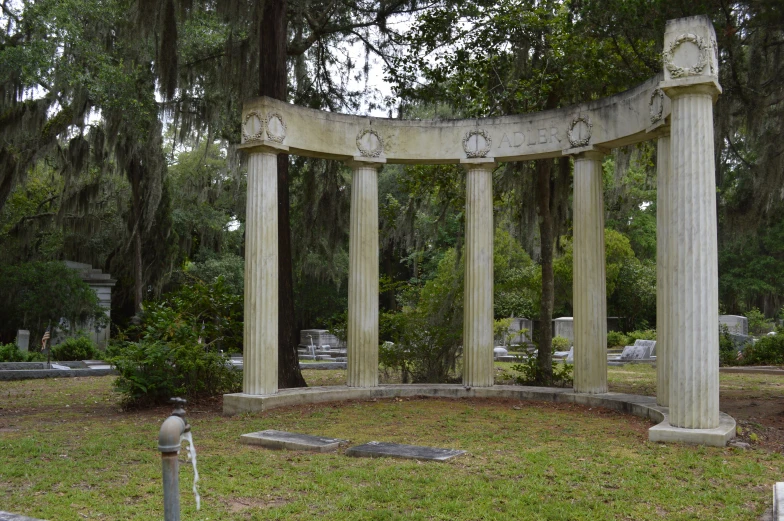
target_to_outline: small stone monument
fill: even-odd
[[[30,334],[29,330],[18,330],[16,342],[17,348],[18,346],[19,351],[24,352],[29,352],[29,346]]]
[[[573,346],[574,340],[574,328],[573,317],[562,317],[553,320],[553,336],[560,336],[568,339]]]
[[[655,349],[656,341],[650,340],[642,340],[638,339],[633,346],[625,346],[620,358],[622,361],[639,360],[651,360]]]
[[[719,315],[719,325],[726,325],[730,333],[742,335],[748,335],[748,320],[745,316],[731,315]]]

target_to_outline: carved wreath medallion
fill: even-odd
[[[649,104],[650,118],[652,123],[659,121],[663,117],[664,101],[664,95],[661,89],[656,88],[651,94]]]
[[[263,140],[265,123],[264,117],[259,113],[255,111],[249,111],[244,119],[242,127],[242,132],[243,142],[246,143],[261,141]]]
[[[703,38],[695,34],[687,33],[681,35],[671,42],[669,48],[664,51],[663,56],[665,65],[672,78],[678,78],[701,74],[705,68],[710,62],[710,50],[705,44]],[[674,60],[676,51],[681,45],[689,43],[697,47],[699,53],[699,57],[696,63],[690,66],[686,66],[682,67],[677,65]]]
[[[287,130],[287,126],[282,116],[276,112],[271,112],[267,114],[266,127],[266,134],[269,140],[278,143],[282,143],[286,136]]]
[[[462,141],[462,145],[467,157],[470,158],[484,158],[490,150],[492,145],[492,141],[488,132],[483,129],[475,129],[467,132]]]
[[[574,147],[580,147],[587,146],[590,142],[592,131],[592,124],[588,118],[583,116],[577,116],[572,122],[567,133],[570,144]]]
[[[361,156],[364,157],[371,157],[375,158],[380,156],[383,151],[384,144],[382,138],[375,130],[368,128],[360,131],[356,138],[356,144]]]

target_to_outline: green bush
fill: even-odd
[[[99,356],[98,351],[95,345],[89,338],[84,337],[68,338],[63,342],[51,347],[51,359],[58,361],[74,361],[95,359]]]
[[[236,352],[242,350],[242,296],[235,294],[220,276],[212,283],[208,284],[196,279],[159,301],[145,303],[141,323],[119,336],[118,341],[107,350],[109,361],[118,369],[119,377],[115,382],[115,389],[122,393],[124,406],[147,406],[164,402],[173,396],[195,397],[216,395],[241,389],[242,372],[234,370],[224,352]],[[135,337],[133,342],[126,340],[130,336]]]
[[[7,340],[15,339],[18,329],[26,329],[30,331],[30,344],[39,343],[42,335],[49,324],[61,324],[103,326],[108,322],[105,311],[99,304],[95,292],[80,277],[78,273],[60,261],[23,263],[16,265],[0,263],[0,303],[0,338]],[[67,319],[64,323],[60,319]]]
[[[609,331],[607,335],[607,348],[619,347],[629,345],[630,342],[628,337],[624,334],[618,331]]]
[[[189,398],[228,392],[238,392],[241,388],[243,373],[232,368],[227,355],[216,352],[201,344],[188,344],[166,343],[155,341],[142,341],[111,347],[110,352],[114,355],[109,359],[119,372],[119,377],[115,382],[115,387],[123,396],[123,406],[148,406],[163,403],[173,396],[183,396]]]
[[[46,360],[39,352],[28,352],[26,353],[19,350],[16,344],[12,343],[0,344],[0,362],[33,362]]]
[[[744,365],[784,365],[784,335],[780,334],[762,337],[752,344],[747,345],[742,352],[742,360]]]
[[[744,314],[748,321],[748,326],[749,334],[753,336],[762,336],[774,329],[774,325],[773,321],[767,319],[763,313],[756,307]]]
[[[0,362],[20,362],[25,361],[24,353],[22,353],[14,343],[10,343],[6,344],[0,344]]]
[[[648,330],[638,330],[627,333],[629,345],[633,344],[637,340],[656,340],[656,329],[650,329]]]
[[[551,347],[552,345],[552,351],[568,351],[571,346],[571,342],[567,338],[560,336],[556,336],[552,338]]]
[[[719,360],[721,366],[739,365],[738,354],[735,343],[729,333],[728,325],[724,324],[721,324],[719,330]]]
[[[511,369],[519,374],[515,375],[515,382],[521,385],[539,385],[545,378],[538,365],[537,358],[532,355],[517,364],[512,365]],[[552,360],[553,384],[565,387],[572,385],[573,381],[573,364],[562,363]]]

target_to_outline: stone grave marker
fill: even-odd
[[[29,330],[18,330],[16,344],[20,352],[29,352],[29,346],[30,334]]]
[[[726,325],[730,333],[744,335],[748,335],[748,320],[745,316],[731,315],[719,315],[719,325]]]
[[[465,451],[459,450],[447,449],[382,442],[372,441],[368,443],[350,448],[346,451],[346,455],[357,457],[392,457],[396,458],[439,461],[445,461],[465,453]]]
[[[347,440],[338,439],[274,430],[265,430],[241,435],[240,442],[244,444],[261,446],[267,448],[279,450],[283,449],[322,452],[326,452],[336,450],[340,444],[346,444]]]

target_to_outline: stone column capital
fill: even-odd
[[[610,150],[603,147],[592,145],[576,148],[564,150],[562,153],[565,155],[572,156],[574,160],[596,160],[601,161],[604,157],[610,153]]]
[[[274,154],[288,153],[289,147],[273,141],[264,140],[261,140],[250,143],[244,143],[237,146],[236,149],[249,155],[253,153]]]
[[[701,94],[710,95],[715,103],[722,91],[722,89],[716,78],[711,76],[693,76],[689,77],[659,82],[659,87],[670,99],[689,94]]]
[[[350,159],[345,161],[346,165],[352,168],[373,168],[377,169],[386,163],[386,158],[380,157],[375,157],[355,156]]]
[[[497,165],[495,158],[481,157],[483,158],[466,158],[460,159],[460,163],[465,171],[476,170],[484,170],[489,173],[495,169]]]

